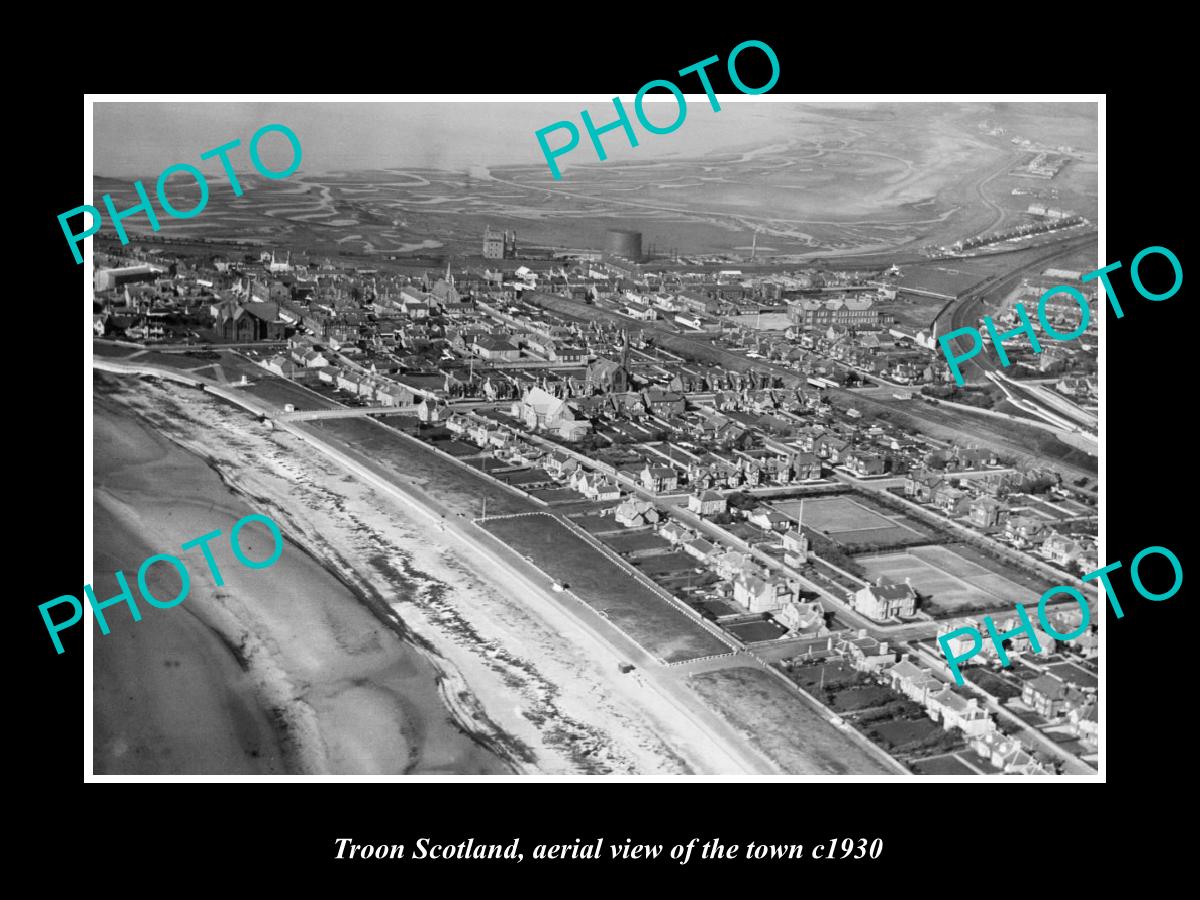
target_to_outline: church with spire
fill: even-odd
[[[627,331],[622,331],[622,348],[619,362],[600,357],[586,367],[585,380],[593,392],[606,393],[623,393],[634,389],[634,380],[631,374],[629,364],[630,343]]]

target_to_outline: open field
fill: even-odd
[[[573,516],[571,522],[592,534],[596,534],[623,529],[615,521],[612,516],[603,516],[592,514],[578,516]]]
[[[797,665],[790,673],[790,677],[807,690],[814,693],[822,687],[831,687],[839,685],[851,685],[860,680],[860,674],[841,661],[830,661],[828,662],[805,665]]]
[[[752,667],[737,667],[711,671],[692,676],[688,683],[703,699],[789,774],[850,774],[863,775],[892,774],[892,770],[856,744],[851,744],[845,735],[815,710],[804,698],[793,692],[768,672]]]
[[[752,642],[777,639],[786,633],[786,628],[771,620],[761,620],[759,621],[747,622],[729,626],[727,630],[744,642]]]
[[[966,260],[948,259],[908,265],[904,267],[901,275],[896,282],[898,289],[909,288],[934,292],[948,296],[957,296],[986,277]]]
[[[605,535],[599,539],[604,543],[619,553],[629,553],[644,550],[666,550],[671,545],[651,531]],[[615,523],[609,518],[601,521],[606,521],[611,525]]]
[[[450,510],[468,515],[479,515],[482,501],[486,497],[489,513],[498,514],[525,512],[535,507],[531,502],[510,492],[438,455],[435,451],[414,442],[369,419],[359,418],[341,418],[298,423],[299,427],[323,439],[332,441],[352,456],[384,469],[393,478],[401,482],[416,483],[434,491],[438,499]]]
[[[560,505],[578,502],[581,498],[578,493],[567,488],[557,487],[542,487],[540,488],[526,488],[530,496],[549,504],[556,504]]]
[[[920,547],[897,553],[859,557],[855,560],[865,569],[871,579],[883,577],[900,583],[909,577],[914,588],[924,595],[929,595],[939,608],[952,613],[958,608],[973,609],[981,607],[1010,606],[1026,594],[1026,590],[1019,585],[941,547]]]
[[[92,347],[93,353],[97,356],[108,358],[124,358],[134,353],[140,352],[141,348],[137,347],[131,347],[117,346],[100,342],[93,342]]]
[[[536,485],[545,484],[552,481],[551,476],[541,469],[521,469],[510,472],[493,472],[494,477],[508,484],[519,486]]]
[[[895,719],[870,726],[869,732],[878,739],[881,744],[890,750],[902,751],[913,748],[917,745],[945,740],[947,744],[956,742],[950,734],[944,731],[929,718],[921,717],[912,719]]]
[[[873,510],[849,497],[837,496],[833,497],[785,500],[771,503],[773,507],[790,516],[799,517],[802,502],[804,525],[822,532],[842,544],[853,545],[872,543],[885,544],[918,540],[924,536],[921,532]]]
[[[632,561],[634,565],[646,574],[653,577],[675,573],[685,573],[702,566],[696,559],[685,553],[678,551],[674,551],[669,553],[657,554],[639,558]]]
[[[966,775],[975,776],[980,774],[965,764],[954,755],[943,755],[920,760],[913,763],[913,768],[918,775]]]
[[[873,708],[883,706],[897,699],[897,694],[887,687],[871,684],[866,684],[841,690],[833,698],[833,708],[839,712],[848,712]]]
[[[1055,522],[1066,519],[1097,514],[1097,509],[1072,499],[1046,496],[1035,496],[1027,494],[1013,494],[1006,499],[1014,513],[1030,515],[1049,522]]]
[[[668,663],[728,652],[730,648],[715,637],[569,529],[556,518],[547,514],[532,514],[505,518],[486,519],[479,524],[514,550],[529,559],[551,578],[566,584],[574,595],[613,622],[648,652]]]
[[[257,376],[251,376],[251,384],[241,388],[229,386],[233,389],[243,390],[282,409],[289,403],[298,411],[329,409],[337,408],[338,404],[334,401],[318,396],[287,380],[273,375],[260,368]]]
[[[1030,573],[1002,562],[966,542],[952,542],[945,545],[947,549],[952,550],[954,555],[966,559],[995,574],[1000,574],[1008,580],[1022,587],[1026,599],[1035,602],[1040,595],[1060,582],[1052,582],[1044,577]]]
[[[963,669],[964,678],[1000,700],[1005,700],[1020,696],[1021,691],[1001,675],[988,669],[977,666],[968,666]]]

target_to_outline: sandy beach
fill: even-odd
[[[186,560],[192,579],[191,593],[181,605],[163,611],[141,602],[142,621],[134,623],[124,606],[109,609],[110,634],[103,637],[95,624],[94,683],[94,757],[96,773],[296,774],[509,773],[514,769],[452,721],[442,700],[439,670],[371,613],[358,597],[307,553],[289,541],[279,561],[268,570],[254,571],[237,564],[226,536],[239,517],[262,510],[239,499],[204,460],[174,445],[109,398],[97,396],[95,404],[95,591],[100,600],[119,592],[113,570],[122,569],[131,583],[142,560],[153,553],[175,553]],[[226,584],[216,587],[198,548],[183,552],[179,545],[216,528],[224,535],[210,545]],[[159,597],[174,597],[180,584],[168,566],[155,566],[148,582]]]
[[[243,411],[188,388],[96,373],[96,454],[97,547],[105,540],[100,528],[100,509],[143,538],[145,546],[97,558],[96,572],[132,571],[149,552],[172,552],[183,542],[218,527],[226,534],[239,516],[260,511],[279,523],[288,539],[282,560],[269,570],[257,572],[236,565],[227,543],[213,542],[226,586],[213,586],[197,550],[193,570],[193,594],[178,608],[150,611],[135,625],[121,620],[110,636],[97,639],[97,771],[162,771],[166,765],[220,766],[235,758],[242,767],[218,770],[399,774],[406,773],[731,774],[742,770],[710,734],[679,714],[677,707],[617,671],[617,656],[560,610],[529,602],[530,586],[479,552],[472,552],[404,504],[351,476],[293,434],[273,431]],[[208,733],[221,735],[227,747],[173,748],[155,754],[161,768],[136,768],[138,754],[117,752],[137,740],[154,745],[181,741],[169,725],[170,709],[157,716],[128,714],[141,704],[170,704],[178,699],[164,687],[147,683],[172,670],[164,665],[162,645],[148,638],[135,642],[116,638],[147,626],[152,617],[183,636],[186,619],[193,633],[180,638],[190,650],[187,665],[202,667],[212,684],[225,683],[232,664],[244,672],[244,691],[207,706],[188,702],[196,717],[212,719]],[[118,676],[111,689],[98,687],[102,664]],[[126,690],[133,698],[123,708],[102,691]],[[166,575],[161,594],[173,597],[177,584]],[[101,653],[121,658],[119,663],[101,663]]]

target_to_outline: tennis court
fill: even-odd
[[[920,533],[848,497],[837,496],[802,500],[796,499],[774,502],[772,506],[787,515],[798,518],[803,501],[803,524],[826,534],[830,537],[843,543],[854,544],[872,543],[883,544],[909,540],[922,537]]]
[[[871,557],[858,557],[856,561],[865,569],[871,579],[882,577],[902,583],[907,577],[918,592],[929,597],[941,607],[952,611],[955,606],[987,606],[1010,607],[1029,598],[1029,590],[944,548],[927,546]]]

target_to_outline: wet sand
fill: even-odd
[[[495,555],[461,519],[437,520],[439,505],[447,501],[440,477],[419,488],[402,483],[418,497],[401,500],[375,476],[349,475],[347,465],[298,435],[274,428],[208,394],[172,384],[95,372],[95,393],[192,458],[203,460],[236,497],[278,522],[292,546],[303,551],[439,673],[442,706],[463,729],[522,773],[676,775],[759,771],[767,762],[745,751],[740,738],[721,722],[680,712],[677,687],[623,674],[616,665],[627,658],[575,618],[536,576],[521,572]],[[235,646],[243,635],[250,639],[252,673],[295,651],[287,618],[266,617],[255,606],[253,618],[242,609],[241,627],[223,628]],[[324,710],[324,727],[349,744],[336,716],[344,712],[359,729],[358,750],[374,757],[380,752],[354,704]],[[287,725],[298,738],[284,753],[320,744],[321,730],[293,726],[305,718],[294,715]],[[262,573],[247,572],[247,591],[230,592],[232,597],[255,596]],[[439,772],[470,773],[469,758],[448,762]],[[216,527],[206,522],[180,534],[174,545]],[[312,587],[303,583],[297,591],[307,610]],[[302,770],[340,770],[320,760]],[[308,631],[329,633],[329,625],[321,622]],[[141,483],[173,484],[156,476]],[[302,641],[316,643],[318,636],[305,632]],[[415,468],[423,451],[412,450]],[[163,617],[178,610],[153,611]]]
[[[495,736],[468,734],[452,717],[443,698],[442,673],[364,604],[365,600],[290,540],[272,567],[253,571],[236,562],[227,539],[234,522],[252,512],[273,513],[244,503],[205,461],[164,438],[121,405],[97,393],[94,404],[95,592],[101,601],[119,592],[113,570],[124,570],[137,598],[136,572],[143,559],[155,553],[172,553],[184,559],[192,579],[190,595],[178,606],[161,610],[139,602],[143,620],[135,623],[124,605],[107,610],[111,633],[105,637],[94,624],[94,760],[96,773],[271,774],[320,774],[511,773],[515,767],[483,745]],[[209,545],[226,584],[217,587],[198,548],[182,552],[179,545],[215,529],[223,534]],[[148,578],[153,593],[167,600],[178,593],[179,579],[169,565],[156,565]],[[268,534],[244,530],[251,559],[267,556]]]

